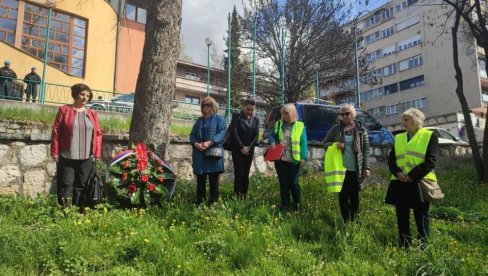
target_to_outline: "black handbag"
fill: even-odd
[[[92,207],[102,202],[103,196],[104,185],[98,173],[97,167],[96,166],[97,162],[94,160],[91,167],[88,181],[87,190],[87,201],[88,205],[92,206]]]
[[[227,151],[231,151],[232,149],[232,131],[235,119],[235,112],[234,114],[233,112],[231,121],[226,131],[226,133],[223,144],[223,149]]]
[[[224,153],[223,149],[218,147],[211,147],[213,148],[206,149],[204,152],[204,154],[206,157],[218,159],[223,157]]]

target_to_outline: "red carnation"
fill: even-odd
[[[140,144],[137,144],[134,151],[136,152],[136,156],[139,161],[143,160],[146,161],[147,161],[148,158],[147,149],[146,145],[142,143],[138,143]]]
[[[159,180],[161,183],[164,182],[164,177],[163,176],[159,176]]]
[[[148,189],[151,193],[152,192],[155,190],[156,186],[155,184],[151,183],[148,185]]]
[[[137,163],[137,169],[138,171],[142,171],[146,169],[148,165],[148,162],[143,160],[139,160]]]
[[[128,189],[129,193],[134,193],[136,190],[136,186],[132,184],[128,186]]]
[[[122,167],[127,168],[128,168],[129,164],[129,160],[127,159],[126,161],[125,159],[124,166]]]
[[[157,170],[159,172],[164,173],[164,171],[162,167],[158,167]]]
[[[128,177],[128,173],[124,172],[122,175],[122,181],[125,182],[126,181]]]
[[[146,175],[142,175],[140,178],[143,183],[147,182],[149,179],[150,178]]]

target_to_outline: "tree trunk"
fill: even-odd
[[[169,132],[172,100],[173,101],[176,82],[176,68],[180,50],[180,32],[181,28],[182,0],[148,0],[147,19],[145,30],[145,39],[141,64],[136,86],[134,107],[130,129],[130,143],[137,143],[142,142],[154,146],[158,155],[165,158],[166,150],[169,143]]]
[[[483,135],[483,143],[482,154],[484,162],[483,161],[484,177],[482,181],[484,183],[488,183],[488,119],[486,115],[485,117],[485,123]],[[488,70],[488,62],[486,62],[486,57],[488,53],[488,45],[483,45],[483,48],[485,52],[485,70]],[[487,110],[488,112],[488,107]]]
[[[456,72],[455,77],[457,82],[456,93],[460,102],[464,118],[469,142],[472,152],[474,164],[478,175],[478,181],[480,182],[484,181],[484,175],[483,164],[476,138],[470,114],[470,112],[463,89],[463,77],[461,69],[459,65],[458,40],[458,36],[457,36],[461,14],[460,12],[456,10],[455,15],[455,21],[452,30],[453,56],[453,60],[455,71]],[[485,130],[486,133],[486,127]]]

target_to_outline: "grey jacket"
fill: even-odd
[[[360,122],[354,121],[356,125],[356,129],[358,130],[359,137],[353,134],[353,143],[359,139],[360,147],[361,151],[359,152],[356,151],[357,175],[359,184],[361,189],[365,187],[363,185],[364,179],[362,175],[363,170],[370,169],[370,164],[369,159],[371,152],[367,130],[362,126]],[[326,149],[335,142],[344,142],[344,126],[342,122],[332,126],[332,127],[328,132],[323,141],[323,147]]]

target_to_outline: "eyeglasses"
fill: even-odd
[[[352,113],[350,112],[346,112],[342,113],[339,113],[340,116],[348,116]]]

